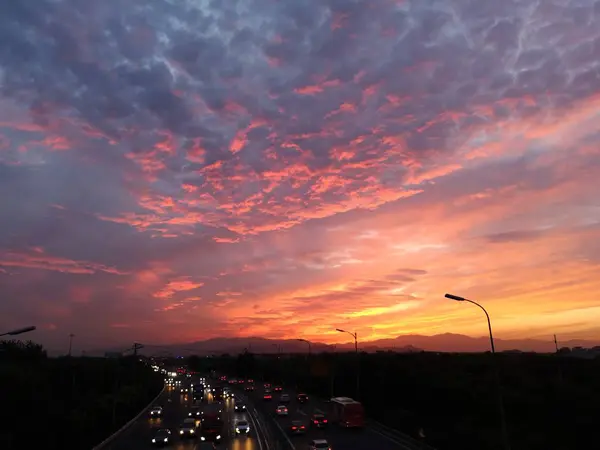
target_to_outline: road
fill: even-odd
[[[154,430],[160,428],[169,428],[173,432],[174,440],[169,446],[162,448],[177,450],[197,450],[199,441],[195,439],[185,440],[180,440],[176,433],[178,427],[187,416],[189,408],[192,406],[191,397],[182,396],[175,388],[167,388],[156,404],[163,406],[163,419],[151,419],[146,416],[140,417],[137,421],[102,450],[146,450],[154,448],[151,443]],[[219,448],[223,450],[267,450],[263,436],[253,427],[254,419],[250,414],[234,413],[234,400],[226,400],[225,405],[225,421],[223,441]],[[251,425],[252,430],[249,437],[235,437],[234,429],[236,420],[247,420]],[[257,435],[262,442],[258,442]],[[208,397],[211,403],[212,398]]]
[[[324,400],[309,398],[308,403],[300,404],[296,401],[297,392],[293,389],[285,387],[282,392],[290,395],[291,401],[288,405],[289,417],[275,417],[275,410],[279,404],[278,400],[280,393],[273,392],[273,401],[263,401],[264,390],[262,384],[257,384],[254,392],[246,392],[250,401],[262,415],[265,419],[271,421],[276,432],[272,434],[279,442],[279,448],[287,450],[306,450],[311,440],[316,439],[326,439],[334,450],[350,449],[355,450],[414,450],[416,446],[407,444],[403,436],[396,431],[375,425],[371,425],[362,430],[343,429],[334,425],[326,429],[316,429],[309,427],[309,418],[317,408],[325,412],[329,410]],[[307,434],[298,436],[290,436],[288,433],[292,420],[302,420],[306,426]]]

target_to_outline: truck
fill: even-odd
[[[361,403],[349,397],[333,397],[329,403],[329,416],[332,422],[336,423],[341,426],[347,428],[363,428],[365,425],[365,415],[363,407]]]

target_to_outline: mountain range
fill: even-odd
[[[299,353],[308,352],[308,343],[294,339],[290,340],[269,339],[256,337],[236,338],[216,338],[188,343],[156,346],[148,344],[141,350],[139,354],[159,356],[163,355],[184,356],[193,354],[202,355],[210,355],[226,353],[233,354],[241,353],[246,350],[253,353]],[[359,350],[369,352],[382,351],[413,352],[418,351],[441,352],[484,352],[490,350],[490,342],[488,337],[473,337],[457,334],[446,333],[432,336],[416,335],[405,335],[387,339],[383,339],[359,343]],[[498,339],[494,340],[496,351],[516,351],[546,353],[555,352],[555,343],[550,337],[547,341],[534,339]],[[312,341],[311,348],[312,353],[325,352],[345,352],[354,350],[354,342],[332,345]],[[600,342],[584,340],[570,340],[559,343],[561,347],[585,347],[589,348],[600,344]]]

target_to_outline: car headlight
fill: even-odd
[[[191,433],[193,434],[195,431],[196,430],[191,429],[190,432]]]
[[[152,440],[152,443],[156,443],[156,439],[154,437]]]
[[[236,428],[236,432],[239,433],[240,433],[240,429],[238,428]]]
[[[184,434],[184,431],[182,430],[180,430],[180,434]]]
[[[203,435],[201,438],[201,441],[205,441],[206,439]]]
[[[168,442],[168,438],[166,438],[165,437],[164,442]]]
[[[216,438],[217,440],[221,438],[221,435],[217,435]]]

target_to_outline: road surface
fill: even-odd
[[[269,401],[263,400],[264,389],[262,384],[257,383],[255,391],[245,393],[265,419],[273,424],[273,428],[276,432],[271,435],[279,441],[279,450],[306,450],[311,440],[316,439],[326,439],[334,450],[350,449],[355,450],[413,450],[420,448],[412,444],[407,444],[404,437],[396,431],[375,425],[371,425],[362,430],[346,429],[333,425],[326,429],[317,429],[309,427],[309,419],[315,409],[320,409],[326,413],[328,409],[326,403],[322,400],[310,397],[307,403],[301,404],[296,401],[297,391],[285,386],[281,393],[273,392],[273,400]],[[291,401],[288,405],[289,417],[275,417],[275,410],[281,403],[277,400],[282,393],[290,394]],[[306,426],[307,434],[298,436],[292,436],[287,433],[293,420],[302,420]]]
[[[169,428],[173,433],[173,440],[171,444],[163,448],[175,450],[196,450],[200,441],[196,439],[184,440],[178,438],[177,431],[179,426],[188,415],[188,411],[192,405],[191,397],[181,395],[178,388],[168,387],[156,403],[163,407],[163,417],[159,419],[151,419],[146,416],[142,416],[130,427],[109,444],[102,450],[148,450],[154,448],[151,443],[154,430],[160,428]],[[218,446],[222,450],[269,450],[264,441],[264,437],[257,431],[253,425],[255,421],[251,414],[234,413],[234,400],[225,401],[224,429],[223,442]],[[250,437],[235,437],[234,429],[236,420],[247,420],[251,426]],[[208,397],[211,403],[212,398]]]

